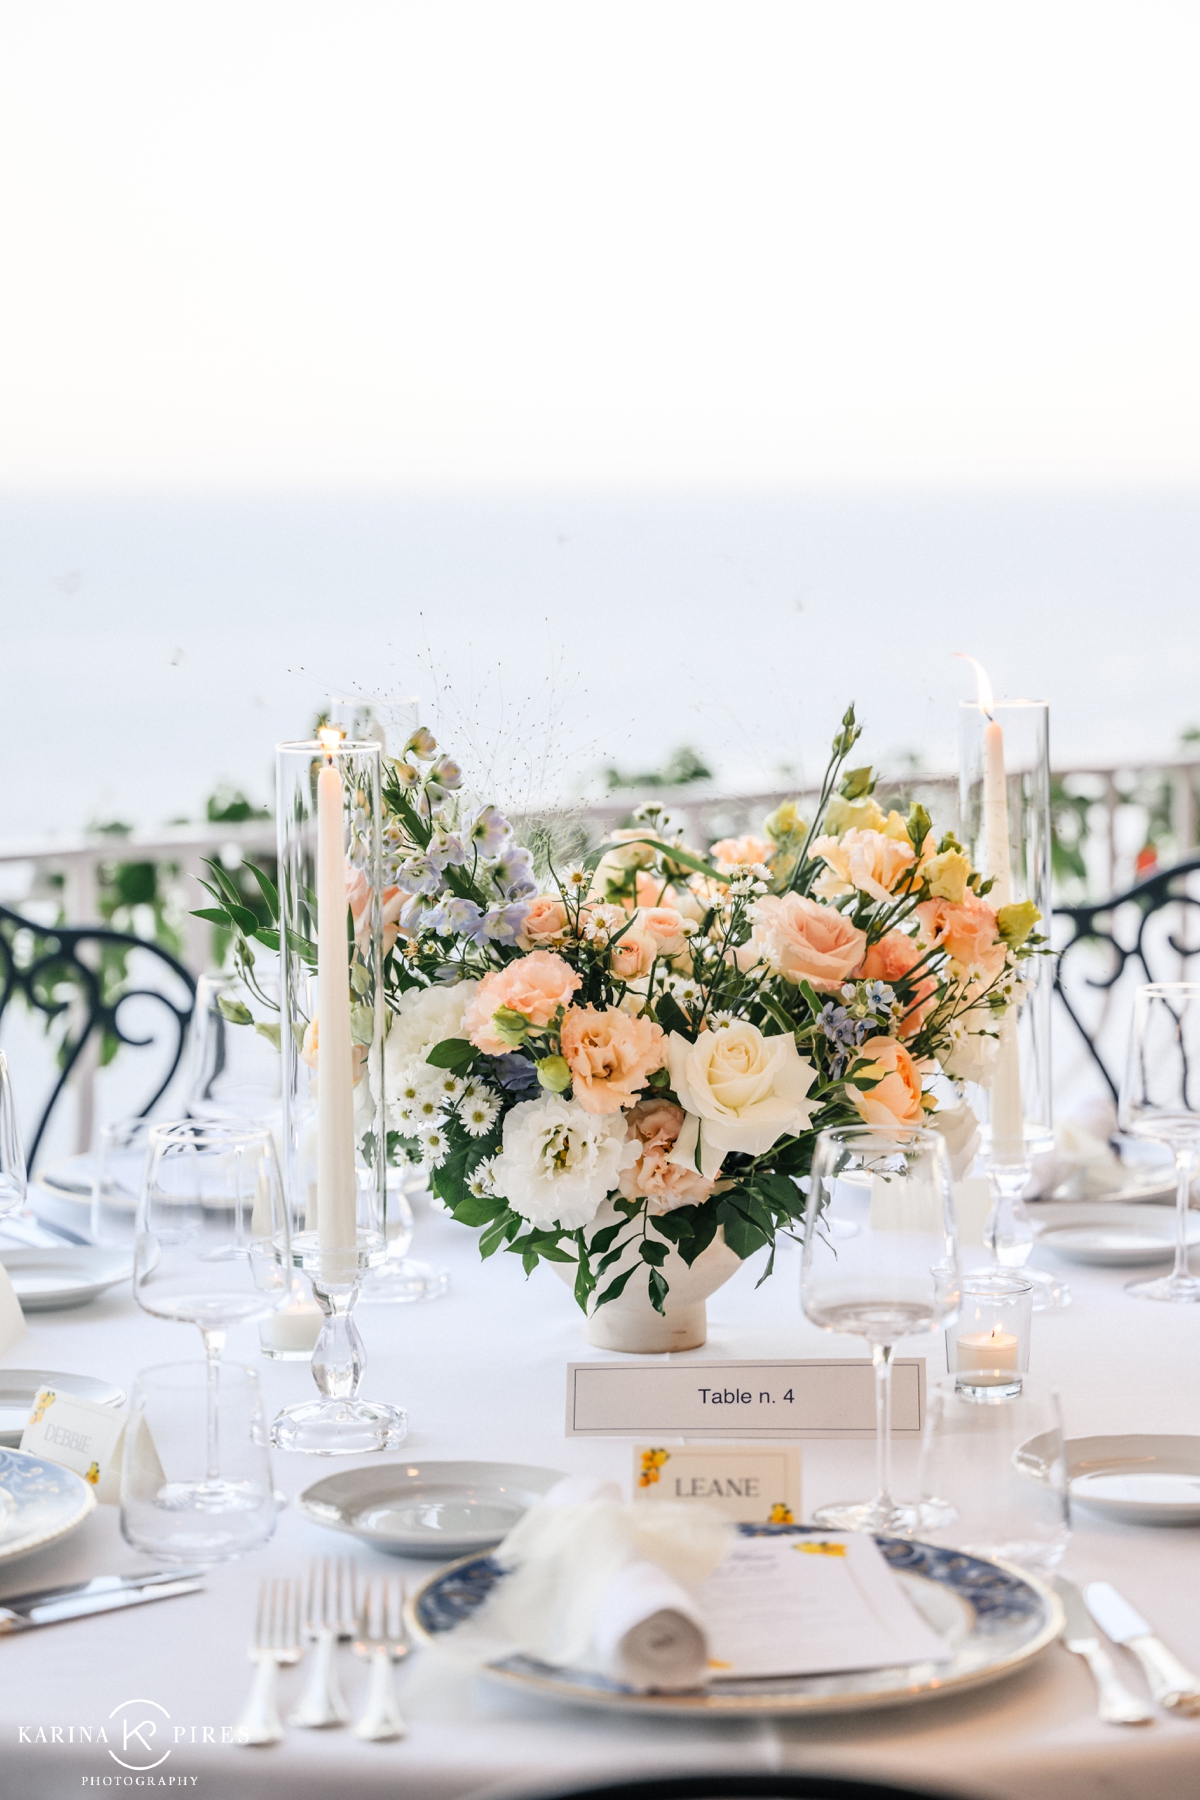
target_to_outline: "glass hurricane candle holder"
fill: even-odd
[[[947,1366],[960,1391],[1000,1390],[1009,1395],[1017,1394],[1028,1368],[1034,1284],[1020,1274],[988,1272],[964,1275],[958,1320],[946,1333]]]
[[[311,1360],[319,1398],[284,1409],[273,1422],[272,1439],[279,1447],[330,1455],[394,1448],[406,1434],[406,1415],[398,1408],[357,1398],[366,1355],[352,1317],[366,1271],[386,1256],[386,1149],[383,1070],[384,1027],[382,869],[380,821],[381,746],[377,741],[349,741],[331,727],[317,741],[279,746],[277,753],[281,1029],[283,1120],[294,1265],[308,1276],[325,1320]]]

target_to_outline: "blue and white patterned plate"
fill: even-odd
[[[1061,1604],[1052,1589],[1016,1568],[944,1548],[897,1538],[879,1537],[875,1540],[921,1613],[954,1647],[951,1661],[818,1675],[720,1680],[703,1689],[675,1694],[643,1693],[600,1675],[549,1666],[524,1655],[514,1655],[484,1667],[489,1677],[577,1704],[663,1714],[821,1713],[891,1707],[990,1682],[1023,1666],[1054,1642],[1064,1625]],[[410,1598],[410,1626],[427,1643],[453,1630],[473,1614],[505,1573],[490,1555],[464,1558],[432,1577]],[[799,1535],[810,1527],[741,1525],[743,1535]]]
[[[24,1451],[0,1448],[0,1564],[52,1543],[77,1528],[96,1506],[95,1489],[78,1474]]]

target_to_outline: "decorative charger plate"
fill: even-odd
[[[94,1489],[78,1474],[23,1451],[0,1448],[0,1564],[48,1545],[76,1529],[92,1511],[97,1503]]]
[[[948,1639],[955,1653],[950,1661],[841,1673],[766,1678],[722,1679],[703,1689],[671,1694],[640,1692],[602,1675],[550,1666],[520,1653],[484,1666],[488,1677],[575,1704],[655,1714],[723,1716],[757,1713],[817,1714],[893,1707],[991,1682],[1025,1665],[1056,1640],[1065,1621],[1060,1601],[1052,1589],[1013,1566],[922,1543],[879,1536],[875,1540],[924,1618]],[[409,1598],[409,1624],[418,1637],[429,1643],[469,1619],[505,1573],[490,1556],[467,1557],[431,1577]],[[812,1527],[741,1525],[743,1535],[801,1535]]]
[[[0,1246],[0,1261],[7,1271],[24,1312],[62,1310],[86,1304],[110,1287],[132,1278],[132,1257],[129,1251],[87,1245],[39,1248]]]
[[[325,1478],[301,1493],[297,1508],[311,1522],[351,1533],[375,1548],[396,1554],[444,1559],[482,1550],[497,1544],[539,1498],[562,1479],[562,1472],[534,1466],[488,1462],[414,1461],[348,1469]]]
[[[113,1382],[97,1377],[37,1369],[0,1369],[0,1445],[18,1446],[38,1391],[44,1386],[101,1405],[115,1407],[122,1405],[126,1397],[124,1391]]]
[[[1098,1266],[1133,1267],[1170,1261],[1173,1255],[1177,1228],[1175,1208],[1110,1201],[1066,1201],[1039,1203],[1034,1215],[1038,1246],[1070,1260]],[[1189,1245],[1200,1244],[1200,1213],[1188,1213],[1187,1234]]]

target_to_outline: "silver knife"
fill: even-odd
[[[136,1586],[111,1587],[104,1591],[40,1600],[23,1611],[12,1604],[0,1604],[0,1635],[7,1635],[74,1618],[87,1616],[204,1590],[201,1581],[176,1579]]]
[[[1086,1605],[1093,1618],[1113,1641],[1130,1649],[1140,1662],[1155,1701],[1164,1708],[1191,1716],[1200,1714],[1200,1679],[1153,1632],[1149,1624],[1108,1582],[1093,1582],[1085,1590]]]
[[[1102,1646],[1079,1589],[1071,1580],[1061,1575],[1055,1577],[1055,1585],[1064,1604],[1065,1622],[1062,1638],[1066,1648],[1086,1661],[1095,1681],[1098,1692],[1097,1716],[1101,1722],[1120,1724],[1141,1724],[1153,1722],[1154,1714],[1122,1682],[1106,1649]]]
[[[164,1581],[189,1580],[208,1574],[212,1564],[202,1564],[189,1566],[146,1570],[123,1576],[109,1575],[8,1595],[0,1594],[0,1606],[23,1613],[41,1602],[78,1596],[83,1597],[121,1589],[140,1587]]]

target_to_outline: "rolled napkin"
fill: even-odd
[[[1101,1198],[1120,1191],[1129,1176],[1109,1141],[1116,1128],[1116,1120],[1111,1107],[1097,1106],[1060,1123],[1056,1129],[1054,1149],[1033,1160],[1028,1197],[1071,1199]]]
[[[601,1592],[592,1629],[592,1645],[603,1672],[628,1685],[642,1689],[670,1691],[695,1687],[707,1677],[709,1660],[708,1638],[697,1608],[690,1595],[658,1565],[644,1560],[629,1564],[613,1576]]]
[[[689,1688],[704,1678],[709,1653],[695,1593],[721,1563],[737,1536],[727,1518],[698,1505],[666,1502],[634,1506],[623,1501],[615,1484],[570,1477],[530,1509],[493,1555],[507,1571],[468,1626],[454,1632],[459,1649],[485,1659],[518,1651],[551,1665],[598,1672],[640,1688]]]

